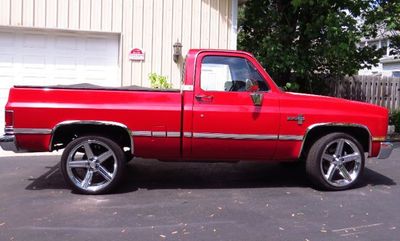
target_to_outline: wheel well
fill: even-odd
[[[90,135],[95,135],[105,137],[110,139],[116,142],[122,148],[130,148],[132,153],[133,144],[129,130],[119,126],[107,125],[85,124],[69,124],[67,125],[63,125],[55,129],[52,135],[52,139],[50,145],[50,150],[56,150],[65,148],[70,142],[79,137]]]
[[[364,152],[370,152],[370,135],[369,131],[362,127],[350,126],[349,127],[343,126],[320,126],[312,129],[307,133],[306,138],[303,144],[303,147],[301,151],[301,158],[305,158],[307,155],[309,150],[315,141],[324,136],[331,133],[338,132],[346,133],[354,138],[360,143],[363,148]]]

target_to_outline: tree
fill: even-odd
[[[239,48],[253,53],[280,86],[284,86],[287,82],[299,84],[301,92],[326,93],[327,89],[325,84],[330,80],[335,80],[343,76],[355,74],[359,69],[376,65],[384,52],[372,46],[360,48],[358,45],[362,37],[376,34],[377,29],[372,17],[365,21],[366,17],[376,13],[375,1],[371,0],[249,0],[239,11],[239,27],[238,44]]]
[[[373,11],[366,15],[365,19],[366,19],[367,26],[371,26],[373,34],[374,32],[381,37],[389,37],[391,43],[390,47],[393,55],[400,55],[400,1],[396,0],[377,0],[374,4],[376,6]]]

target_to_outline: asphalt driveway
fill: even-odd
[[[128,166],[124,183],[114,194],[97,196],[86,196],[73,193],[67,188],[58,169],[59,156],[0,156],[0,240],[35,240],[39,241],[70,240],[241,240],[311,240],[399,240],[400,232],[400,150],[396,149],[390,159],[384,160],[371,159],[367,161],[364,180],[356,189],[338,192],[321,192],[310,188],[301,167],[286,166],[278,164],[242,163],[235,164],[217,163],[164,163],[153,160],[134,159]]]

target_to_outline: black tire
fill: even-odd
[[[359,181],[364,171],[365,157],[363,148],[357,140],[348,134],[338,132],[329,134],[317,140],[311,147],[308,153],[306,161],[306,172],[311,182],[319,189],[332,191],[345,190],[354,187]]]
[[[74,140],[67,145],[61,157],[61,171],[66,182],[74,191],[84,194],[103,194],[112,191],[121,180],[126,162],[126,158],[124,153],[120,146],[113,141],[107,138],[99,136],[84,136]]]
[[[133,155],[131,152],[131,150],[126,151],[124,152],[125,156],[126,163],[127,163],[131,162],[134,156]]]

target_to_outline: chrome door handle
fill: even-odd
[[[211,102],[213,100],[213,96],[209,95],[196,95],[195,97],[197,101],[207,102]]]

